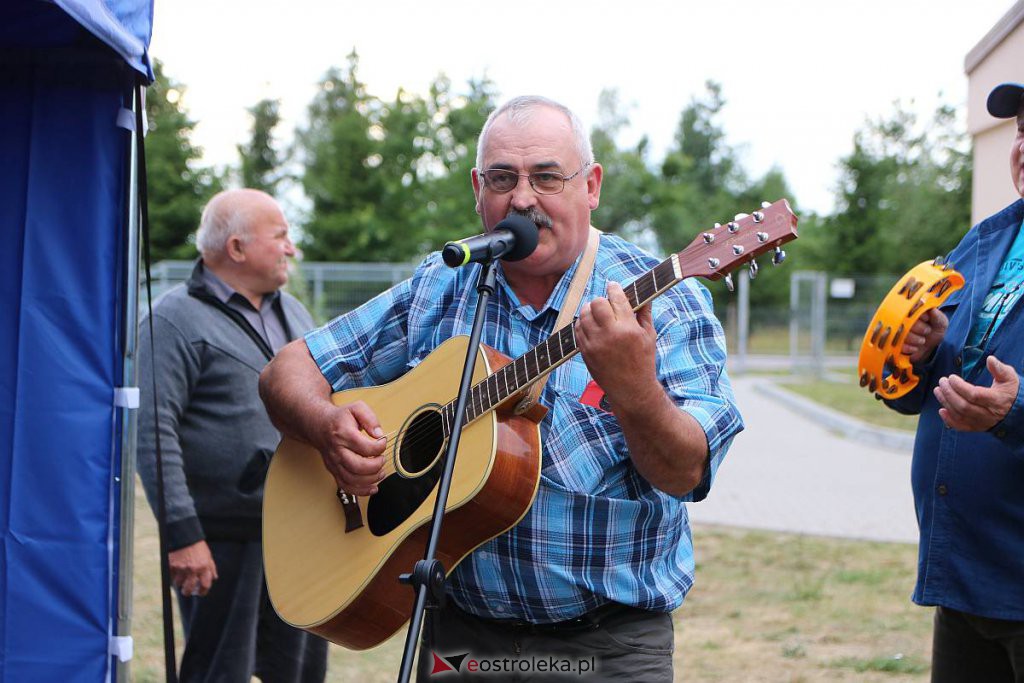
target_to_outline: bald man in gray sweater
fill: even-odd
[[[288,261],[295,253],[281,209],[270,196],[253,189],[221,192],[204,209],[196,241],[201,254],[188,281],[171,290],[154,302],[151,352],[149,319],[144,319],[140,331],[139,374],[142,396],[139,419],[138,467],[151,507],[156,510],[156,447],[154,435],[153,388],[155,382],[167,511],[168,558],[173,583],[178,593],[186,639],[180,674],[181,681],[249,681],[254,674],[264,681],[323,681],[326,669],[326,642],[281,622],[268,601],[263,575],[261,539],[262,495],[267,466],[280,437],[268,419],[257,392],[258,375],[280,347],[313,327],[311,316],[297,299],[279,289],[288,282]]]

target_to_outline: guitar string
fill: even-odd
[[[508,375],[510,371],[518,386],[518,376],[515,366],[521,359],[529,377],[528,357],[532,352],[535,356],[541,347],[545,347],[554,339],[559,338],[563,330],[558,330],[547,339],[472,387],[470,400],[476,400],[482,409],[479,413],[470,417],[473,407],[472,403],[465,407],[467,424],[489,412],[540,378],[540,373],[527,383],[495,401],[488,395],[481,396],[485,389],[485,384],[499,374]],[[631,304],[635,309],[639,307],[639,302],[645,302],[659,294],[658,275],[668,276],[667,289],[687,277],[677,278],[670,258],[663,261],[625,287],[634,291]],[[400,446],[414,448],[421,446],[428,441],[437,441],[439,436],[442,444],[446,441],[449,435],[445,433],[444,420],[448,412],[454,412],[454,406],[450,402],[439,410],[440,422],[410,427]],[[572,335],[570,351],[566,354],[561,352],[561,341],[559,345],[559,356],[556,363],[576,353],[578,349]],[[403,429],[399,428],[381,437],[389,441],[398,437]],[[398,471],[386,465],[381,469],[388,475]],[[551,355],[550,349],[546,349],[549,367]],[[391,457],[385,463],[392,463],[396,457]],[[506,391],[509,378],[505,377]],[[431,464],[436,462],[436,454]]]
[[[562,351],[561,330],[556,332],[543,342],[471,387],[471,396],[465,409],[467,424],[489,412],[540,378],[540,374],[522,386],[518,386],[518,370],[515,364],[522,360],[528,378],[530,373],[528,357],[531,353],[539,359],[538,354],[542,347],[548,347],[553,340],[559,340],[559,351],[556,363],[576,353],[577,349],[574,334],[570,331],[569,338],[570,348],[567,354]],[[442,446],[449,436],[444,427],[444,419],[448,412],[454,412],[454,406],[450,402],[436,411],[438,421],[423,423],[409,429],[400,446],[404,448],[417,448],[430,441],[440,441]],[[647,275],[626,286],[634,291],[631,305],[635,306],[653,296],[657,291],[657,267]],[[507,375],[511,373],[516,387],[506,396],[501,396],[497,386],[499,396],[493,400],[489,393],[481,396],[486,390],[485,384],[500,374]],[[387,458],[381,471],[387,476],[398,473],[397,467],[393,464],[401,457],[400,453]],[[413,476],[420,476],[434,467],[440,454],[439,449],[427,466],[419,469]],[[402,432],[400,428],[380,437],[390,441]],[[550,348],[545,348],[546,370],[551,364],[552,353]],[[479,404],[482,409],[477,415],[469,416],[475,409],[475,404]],[[506,389],[508,385],[508,378],[504,377]],[[392,451],[398,450],[393,446]]]
[[[563,353],[560,337],[564,330],[558,330],[547,339],[472,387],[470,399],[483,408],[479,414],[470,417],[470,414],[463,416],[471,421],[483,415],[521,391],[538,379],[541,374],[519,387],[517,365],[521,360],[528,379],[530,372],[528,358],[531,353],[539,360],[539,351],[544,347],[546,360],[545,371],[551,364],[551,349],[547,348],[553,340],[559,340],[559,352],[557,362],[572,355],[577,351],[574,334],[570,333],[570,349],[568,353]],[[445,433],[443,421],[448,412],[453,412],[453,406],[450,402],[437,411],[440,415],[440,423],[421,424],[410,428],[401,442],[401,446],[415,449],[429,442],[440,440],[442,445],[449,435]],[[647,300],[657,292],[658,271],[669,265],[670,261],[666,260],[644,275],[633,281],[627,288],[633,290],[632,306],[637,306],[639,302]],[[490,395],[483,395],[486,383],[500,373],[507,375],[511,372],[516,388],[510,395],[492,400]],[[382,470],[386,475],[396,473],[398,468],[389,465],[400,457],[400,453],[387,459]],[[390,442],[402,432],[401,428],[381,436]],[[475,412],[474,404],[466,406],[466,413]],[[508,385],[508,377],[505,378],[506,389]],[[537,372],[541,369],[538,363]]]
[[[574,338],[571,329],[567,335],[564,328],[516,360],[510,362],[473,386],[471,395],[466,408],[466,418],[471,421],[485,414],[522,391],[540,377],[528,378],[532,374],[527,358],[531,353],[540,358],[541,347],[550,345],[564,335],[569,338],[565,342],[559,341],[557,358],[550,347],[546,349],[543,356],[549,362],[539,364],[535,372],[542,373],[540,365],[544,365],[544,372],[550,366],[552,357],[558,362],[575,352]],[[424,439],[434,440],[438,430],[430,423],[409,429],[403,441],[404,444],[421,445]],[[435,412],[443,414],[442,420],[454,412],[454,405],[450,402]],[[400,428],[384,436],[390,439],[402,432]],[[567,343],[571,349],[563,354],[561,350]],[[520,375],[525,375],[524,380],[529,380],[520,383]],[[502,375],[503,382],[494,379]],[[505,384],[505,389],[501,390],[501,383]],[[480,406],[481,410],[477,411],[476,406]],[[489,381],[493,386],[486,386]],[[447,430],[441,429],[442,435]]]
[[[537,380],[539,376],[522,386],[518,386],[518,372],[514,365],[522,359],[528,377],[530,371],[526,359],[531,353],[537,357],[540,350],[559,338],[564,330],[558,330],[547,339],[472,387],[470,401],[466,408],[467,413],[475,412],[473,402],[482,406],[483,410],[471,419],[475,419],[492,410],[506,400]],[[630,304],[635,306],[638,302],[645,301],[657,292],[658,271],[670,263],[666,260],[627,286],[633,290],[633,299]],[[442,444],[448,437],[443,428],[438,430],[435,425],[421,425],[408,429],[405,437],[402,441],[402,445],[411,448],[416,448],[436,439],[440,430]],[[509,396],[499,397],[496,402],[488,395],[481,396],[486,389],[485,384],[500,373],[508,374],[510,367],[517,387]],[[574,335],[571,335],[569,353],[563,354],[559,342],[559,353],[555,363],[577,352]],[[382,437],[390,440],[395,438],[402,432],[400,428]],[[453,405],[449,403],[436,412],[443,414],[452,411]],[[545,357],[549,361],[545,367],[549,366],[552,355],[550,348],[545,348]]]
[[[518,386],[518,372],[515,364],[522,360],[528,377],[530,373],[527,358],[532,353],[536,358],[543,347],[548,347],[553,340],[557,340],[564,331],[560,330],[543,342],[472,387],[471,404],[466,406],[467,413],[475,412],[474,404],[479,404],[484,409],[471,419],[481,416],[537,380],[539,376],[522,386]],[[657,292],[658,271],[670,263],[666,260],[646,274],[626,287],[633,289],[633,299],[630,304],[635,306],[638,302],[645,301]],[[485,384],[500,373],[509,374],[510,367],[517,387],[510,395],[493,400],[489,394],[481,396],[487,390]],[[412,447],[421,446],[429,440],[436,440],[437,429],[429,424],[410,429],[403,440],[403,444]],[[568,353],[562,353],[560,341],[558,356],[555,363],[577,352],[574,336],[570,334],[570,349]],[[545,366],[545,370],[549,366],[552,355],[550,348],[544,348],[545,358],[549,361]],[[389,440],[397,437],[401,432],[401,428],[384,436]],[[440,413],[454,412],[450,403],[441,408]],[[447,438],[445,434],[442,439]]]
[[[469,410],[477,404],[487,407],[472,419],[484,414],[523,389],[539,377],[521,387],[518,386],[518,373],[515,368],[515,364],[521,359],[527,359],[531,353],[539,359],[539,354],[542,348],[548,361],[545,365],[545,369],[551,365],[550,360],[552,356],[550,343],[560,337],[563,330],[559,330],[543,342],[539,344],[522,356],[486,378],[473,387],[470,399],[472,404],[467,407],[467,412],[476,412]],[[626,287],[633,289],[633,298],[630,304],[636,306],[640,301],[645,301],[654,295],[658,290],[658,271],[670,266],[670,260],[665,260],[644,276],[642,276]],[[485,391],[489,391],[485,385],[492,378],[503,372],[507,375],[511,365],[517,389],[512,394],[492,400],[490,395],[481,396]],[[402,443],[411,447],[422,446],[426,440],[436,440],[437,429],[430,425],[425,425],[419,429],[411,428]],[[560,341],[557,362],[576,352],[574,334],[571,339],[570,351],[566,354],[562,353]],[[387,438],[395,438],[402,431],[400,429],[389,434]],[[440,410],[443,413],[452,407],[450,402]],[[528,362],[524,362],[525,368],[529,376]],[[447,434],[442,437],[447,439]]]

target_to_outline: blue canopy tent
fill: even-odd
[[[100,681],[118,677],[119,661],[130,656],[130,517],[133,476],[134,436],[133,371],[138,272],[137,211],[133,179],[133,86],[152,79],[147,53],[152,21],[152,0],[3,0],[0,11],[0,283],[0,681]]]

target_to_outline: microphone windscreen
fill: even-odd
[[[536,249],[539,239],[539,232],[535,223],[524,216],[514,214],[505,218],[495,226],[495,230],[506,229],[515,236],[515,243],[512,249],[501,257],[504,261],[516,261],[526,258]]]

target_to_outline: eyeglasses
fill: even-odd
[[[568,176],[553,171],[538,171],[527,174],[522,174],[504,169],[488,169],[481,172],[486,187],[497,193],[506,193],[512,191],[518,185],[520,177],[527,177],[532,188],[539,194],[546,195],[554,195],[562,192],[566,182],[575,178],[591,165],[591,162],[587,162],[576,172]]]

